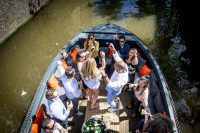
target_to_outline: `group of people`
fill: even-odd
[[[46,98],[48,102],[48,107],[50,111],[51,118],[45,118],[42,122],[42,126],[46,132],[52,131],[57,132],[67,132],[66,128],[68,124],[68,117],[71,110],[73,115],[81,116],[85,113],[78,111],[79,100],[81,96],[88,99],[91,103],[90,109],[94,109],[99,106],[99,102],[98,97],[100,92],[99,89],[101,82],[99,82],[103,79],[106,85],[107,95],[107,101],[110,106],[108,109],[109,112],[113,112],[119,109],[118,105],[115,99],[122,91],[127,90],[132,102],[131,104],[127,106],[127,109],[133,109],[132,117],[134,118],[136,115],[140,115],[142,109],[148,111],[149,80],[149,76],[151,69],[146,65],[146,61],[140,56],[136,48],[131,48],[126,42],[125,36],[121,36],[113,35],[113,41],[109,43],[108,50],[110,52],[105,54],[105,52],[99,49],[99,42],[95,40],[94,34],[89,33],[87,38],[85,42],[83,52],[76,48],[74,50],[70,55],[65,52],[61,51],[62,60],[58,62],[58,68],[54,74],[55,78],[59,80],[65,91],[65,94],[68,100],[67,99],[66,105],[60,100],[59,95],[57,90],[53,89],[48,89],[46,93]],[[107,75],[105,70],[106,66],[106,56],[112,59],[110,66],[111,75]],[[143,131],[141,128],[135,130],[136,132]]]

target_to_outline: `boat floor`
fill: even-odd
[[[71,110],[68,120],[74,122],[75,124],[74,126],[68,127],[68,129],[69,133],[81,133],[81,129],[84,122],[90,118],[95,117],[102,118],[103,116],[103,120],[106,124],[107,128],[122,133],[130,133],[133,128],[135,124],[138,120],[137,118],[134,119],[130,118],[132,111],[133,110],[126,109],[126,107],[130,102],[130,97],[126,94],[128,93],[122,93],[118,96],[117,100],[119,105],[119,110],[116,112],[112,113],[108,112],[109,105],[106,100],[107,91],[106,91],[104,82],[102,80],[101,83],[100,88],[99,103],[99,107],[95,109],[91,110],[90,107],[90,102],[86,99],[80,99],[79,104],[79,111],[83,112],[84,114],[84,116],[78,116],[72,115]],[[59,86],[58,91],[60,95],[60,98],[64,103],[66,98],[64,88]],[[50,114],[49,109],[48,111],[47,101],[45,97],[44,98],[42,103],[46,105],[47,113],[48,114]]]
[[[106,100],[107,91],[105,89],[105,85],[102,81],[102,83],[100,87],[99,103],[99,107],[95,109],[91,110],[90,107],[90,102],[87,100],[79,100],[81,101],[79,105],[79,110],[85,113],[85,115],[83,116],[74,116],[70,115],[70,119],[68,120],[72,120],[75,124],[73,127],[69,128],[69,133],[81,133],[81,128],[84,121],[92,117],[96,117],[101,118],[103,117],[103,121],[105,122],[108,129],[113,129],[111,130],[117,131],[121,133],[126,133],[131,132],[131,130],[134,126],[137,120],[138,119],[133,119],[129,117],[133,111],[126,109],[126,106],[130,103],[130,99],[128,95],[125,93],[120,94],[120,96],[116,99],[118,99],[119,107],[119,111],[113,113],[109,113],[108,110],[109,105],[108,104]]]

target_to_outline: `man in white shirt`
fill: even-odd
[[[64,87],[65,93],[67,97],[67,98],[71,100],[73,104],[73,114],[79,116],[81,116],[85,114],[83,113],[78,111],[78,109],[79,99],[82,94],[82,90],[81,90],[77,81],[74,77],[75,75],[75,69],[70,66],[67,69],[66,67],[65,73],[61,78],[62,83]]]
[[[69,132],[65,129],[58,123],[52,119],[50,118],[45,118],[42,120],[41,127],[46,131],[44,132],[51,133],[67,133]]]
[[[111,42],[109,46],[109,47],[113,54],[113,57],[116,62],[114,65],[115,70],[110,79],[108,77],[104,70],[101,69],[100,71],[107,86],[106,88],[108,92],[107,97],[107,101],[110,105],[112,107],[108,109],[109,112],[113,112],[118,110],[119,109],[115,101],[114,100],[121,92],[122,91],[122,87],[128,82],[128,68],[126,64],[119,56],[115,49],[114,45]]]
[[[67,110],[65,106],[58,96],[59,96],[57,91],[55,90],[56,91],[49,89],[46,93],[46,97],[48,101],[48,106],[52,117],[56,122],[60,123],[63,127],[67,127],[68,121],[68,116],[73,106],[71,102],[67,102],[66,105],[67,103]]]

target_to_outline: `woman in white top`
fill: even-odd
[[[91,109],[97,108],[98,106],[98,104],[96,102],[98,98],[99,94],[99,89],[100,83],[99,79],[100,80],[102,76],[98,68],[97,69],[97,65],[96,62],[94,58],[90,58],[86,59],[83,63],[81,70],[82,78],[84,82],[85,85],[90,89],[89,93],[89,97],[91,102]],[[105,63],[105,53],[101,51],[100,54],[100,55],[102,59],[102,65],[101,69],[104,69],[106,64]]]
[[[148,105],[148,101],[149,89],[149,81],[148,77],[142,76],[144,77],[141,77],[137,84],[130,84],[129,87],[130,88],[134,90],[134,94],[135,98],[134,99],[134,103],[132,100],[132,104],[134,112],[133,113],[131,117],[134,118],[135,116],[140,114],[139,108],[140,108],[142,104],[143,108],[147,109]]]

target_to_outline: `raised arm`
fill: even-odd
[[[100,51],[100,56],[102,60],[102,67],[101,65],[100,69],[105,69],[106,65],[105,57],[105,53],[102,51]]]
[[[115,61],[123,61],[120,57],[115,48],[113,44],[114,43],[110,43],[109,48],[112,52],[113,53],[113,57]]]

